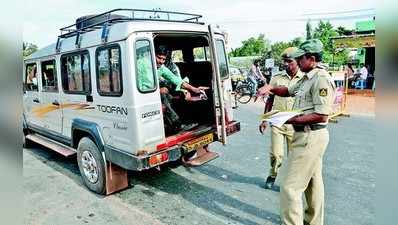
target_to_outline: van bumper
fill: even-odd
[[[105,156],[107,160],[127,170],[140,171],[148,169],[165,163],[178,160],[181,156],[181,148],[179,147],[168,149],[165,151],[156,152],[152,154],[141,156],[134,155],[114,148],[105,146]],[[168,160],[163,162],[156,165],[150,165],[149,161],[150,157],[161,154],[165,154],[166,152],[168,156]]]
[[[139,156],[116,149],[109,146],[104,146],[105,154],[106,159],[111,162],[123,168],[128,170],[139,171],[145,170],[165,163],[178,160],[182,155],[184,151],[182,146],[176,144],[176,148],[169,148],[165,150],[157,152],[147,155]],[[228,124],[226,128],[227,136],[231,135],[239,131],[240,131],[240,122],[234,121]],[[149,160],[152,156],[160,155],[166,153],[168,156],[168,160],[155,165],[150,165]]]

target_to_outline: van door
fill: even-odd
[[[143,32],[138,32],[132,37],[130,46],[133,46],[133,60],[131,60],[135,80],[135,87],[133,93],[133,102],[134,108],[132,109],[135,120],[133,125],[135,130],[140,131],[135,133],[137,142],[135,147],[138,149],[145,149],[146,152],[156,151],[156,145],[165,141],[165,137],[161,99],[158,87],[158,79],[157,75],[153,41],[151,33]]]
[[[43,127],[47,130],[58,133],[62,133],[62,109],[60,108],[59,97],[59,93],[58,74],[55,59],[48,59],[40,62],[41,92],[40,104],[42,109],[41,119],[43,123]]]
[[[37,62],[25,63],[24,74],[24,93],[23,97],[24,113],[26,121],[29,126],[41,127],[41,121],[37,115],[40,111],[40,101],[39,86],[38,67]]]
[[[227,65],[225,59],[225,50],[223,40],[221,35],[216,36],[213,29],[211,25],[208,26],[209,31],[210,39],[209,43],[211,51],[210,50],[212,61],[212,65],[214,73],[213,80],[212,79],[213,87],[213,92],[216,121],[218,140],[225,145],[226,143],[226,128],[225,113],[224,98],[224,94],[222,86],[221,75],[221,71],[228,71]]]

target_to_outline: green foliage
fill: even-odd
[[[318,25],[319,26],[315,28],[313,37],[320,40],[323,43],[325,52],[331,53],[334,51],[333,46],[332,39],[330,38],[338,36],[338,33],[334,30],[332,25],[330,22],[326,22],[320,21]]]
[[[304,40],[300,37],[298,37],[294,38],[291,42],[291,47],[299,47],[299,46],[303,41]]]
[[[23,42],[23,56],[24,58],[30,55],[38,50],[38,49],[37,45],[31,43]]]
[[[352,34],[353,31],[342,27],[335,29],[330,22],[320,21],[316,27],[313,30],[309,21],[306,23],[306,39],[313,38],[319,39],[324,44],[323,62],[328,64],[331,66],[337,65],[338,66],[347,63],[348,59],[348,51],[335,49],[333,45],[332,38],[341,35],[347,35]],[[230,57],[253,56],[261,56],[261,61],[264,62],[268,58],[273,58],[276,65],[281,65],[281,58],[280,56],[284,49],[288,47],[297,47],[303,42],[303,38],[298,37],[288,42],[284,42],[282,41],[271,44],[269,40],[265,38],[264,34],[262,34],[256,38],[252,37],[242,42],[242,46],[233,50],[229,55]]]
[[[327,22],[320,21],[318,25],[314,30],[313,37],[318,39],[324,44],[323,62],[330,64],[332,66],[345,64],[348,59],[348,53],[346,50],[342,51],[337,51],[334,46],[332,40],[332,38],[338,36],[339,32],[333,28],[332,24],[331,23],[327,21]],[[341,27],[339,31],[342,31]]]
[[[205,52],[203,47],[199,48],[194,48],[193,50],[194,58],[197,60],[204,60],[205,58]]]
[[[260,34],[259,37],[255,38],[252,37],[242,42],[242,47],[237,48],[232,50],[230,54],[231,57],[248,56],[258,55],[262,55],[267,52],[267,51],[270,47],[270,42],[267,38],[266,40],[264,34]]]
[[[313,32],[312,29],[310,22],[311,21],[307,21],[306,28],[306,40],[312,39],[312,35],[313,37],[312,32]]]
[[[352,35],[354,32],[354,30],[346,29],[345,27],[339,26],[338,28],[337,26],[336,32],[337,32],[339,36],[348,35]]]
[[[295,38],[289,42],[282,42],[284,41],[277,42],[271,45],[271,47],[270,52],[269,52],[261,57],[262,62],[263,61],[267,58],[273,58],[275,63],[275,65],[280,65],[282,62],[281,55],[284,50],[289,47],[298,47],[303,41],[301,37],[297,37]]]

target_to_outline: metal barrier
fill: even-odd
[[[333,114],[329,116],[329,121],[332,122],[337,123],[337,117],[342,116],[347,117],[351,116],[350,115],[346,113],[347,102],[348,88],[348,77],[344,75],[344,79],[343,80],[339,80],[337,83],[339,86],[336,87],[335,98],[333,106]]]

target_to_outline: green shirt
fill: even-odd
[[[175,85],[176,85],[176,91],[180,91],[181,90],[181,86],[184,81],[180,77],[176,75],[172,72],[166,67],[163,65],[157,69],[157,73],[159,77],[159,79],[163,79]]]
[[[137,68],[138,86],[141,91],[151,90],[154,89],[155,84],[154,79],[153,73],[152,66],[151,62],[146,58],[144,57],[140,57],[137,61]],[[168,68],[163,65],[161,67],[157,69],[157,75],[159,80],[163,79],[175,85],[176,87],[175,91],[179,91],[181,90],[181,86],[184,81],[180,78],[182,77],[177,76],[171,72]]]
[[[146,58],[144,57],[140,57],[137,61],[137,72],[138,82],[138,86],[141,91],[153,90],[155,87],[155,85],[153,71],[151,62]]]

